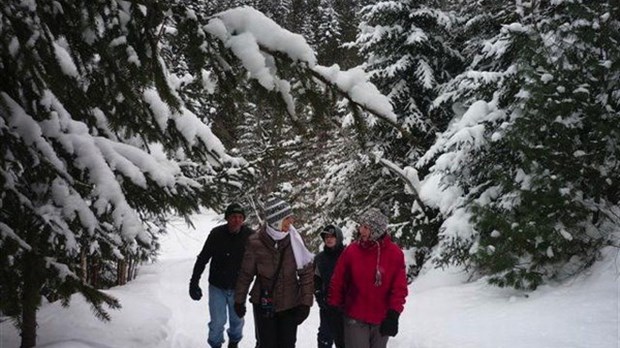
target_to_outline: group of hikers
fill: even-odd
[[[226,224],[213,228],[195,262],[189,288],[190,297],[197,301],[203,297],[199,282],[207,263],[211,261],[209,274],[208,303],[210,317],[208,339],[210,347],[221,347],[225,341],[224,330],[227,322],[228,348],[237,348],[242,338],[247,297],[252,306],[257,348],[294,348],[297,340],[297,327],[305,321],[315,300],[319,305],[320,321],[317,337],[317,347],[386,348],[389,337],[398,334],[398,321],[408,294],[404,255],[388,234],[388,219],[379,209],[370,208],[357,218],[357,231],[354,241],[348,246],[343,245],[343,232],[335,225],[324,226],[320,233],[325,247],[315,256],[307,248],[300,234],[293,225],[294,215],[289,203],[273,197],[265,203],[263,212],[264,222],[256,233],[244,224],[246,216],[244,208],[239,203],[231,203],[225,210]]]

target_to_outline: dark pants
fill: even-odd
[[[338,348],[344,348],[344,331],[342,314],[337,310],[330,307],[322,307],[319,312],[320,316],[320,324],[317,337],[318,345],[319,348],[331,348],[333,343]]]
[[[264,318],[262,311],[258,305],[253,305],[253,309],[257,343],[256,348],[294,348],[296,343],[297,325],[295,321],[295,308],[275,313],[272,318]]]

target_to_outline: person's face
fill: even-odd
[[[281,227],[281,231],[284,232],[288,232],[290,228],[290,227],[294,221],[294,217],[292,215],[287,217],[283,220],[282,219]]]
[[[245,219],[243,215],[238,213],[234,213],[234,214],[229,215],[227,219],[227,223],[229,231],[235,233],[239,231]]]
[[[360,236],[360,240],[365,241],[369,240],[370,239],[371,231],[370,227],[364,224],[361,224],[358,229]]]
[[[334,248],[337,242],[337,238],[336,238],[335,234],[325,234],[324,242],[326,247],[330,248]]]

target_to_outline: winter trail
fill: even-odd
[[[387,343],[390,348],[619,348],[620,283],[619,278],[620,260],[617,250],[609,248],[603,251],[603,258],[585,273],[561,284],[546,285],[531,293],[488,286],[484,279],[466,283],[467,276],[458,269],[427,269],[409,288],[409,296],[399,323],[399,334]],[[105,291],[121,301],[122,310],[110,311],[111,322],[97,320],[81,295],[73,295],[70,307],[64,308],[58,303],[44,303],[38,313],[38,347],[53,348],[186,348],[207,347],[208,297],[208,266],[200,281],[204,299],[198,302],[190,300],[188,286],[194,262],[211,228],[224,221],[217,214],[207,213],[192,217],[196,228],[189,228],[181,221],[173,222],[167,234],[161,238],[162,252],[158,262],[142,266],[136,279],[125,285]],[[306,321],[298,329],[297,348],[315,348],[318,323],[318,307],[314,305]],[[0,348],[19,348],[19,334],[8,320],[0,323]],[[247,315],[241,348],[255,347],[253,317],[250,309]]]

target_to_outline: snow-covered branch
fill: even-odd
[[[307,68],[305,72],[321,82],[332,87],[338,93],[352,104],[386,122],[405,134],[409,133],[398,125],[390,100],[377,89],[369,80],[369,75],[359,67],[342,72],[336,64],[328,68],[317,64],[314,52],[301,35],[295,34],[281,27],[259,11],[249,7],[240,7],[217,14],[204,26],[204,30],[220,40],[241,62],[244,67],[249,73],[250,77],[257,80],[261,86],[268,90],[279,91],[286,103],[288,113],[294,116],[294,99],[291,93],[290,83],[278,76],[277,68],[273,61],[275,54],[283,54],[288,57],[294,62],[303,62]]]
[[[418,176],[417,170],[415,168],[408,166],[402,168],[395,163],[385,158],[375,155],[376,158],[381,165],[399,176],[404,183],[406,188],[404,192],[408,192],[413,195],[415,201],[420,207],[423,212],[428,216],[428,209],[424,203],[420,198],[419,191],[420,193],[420,182]]]

